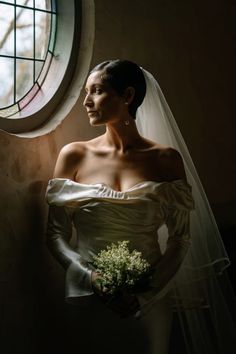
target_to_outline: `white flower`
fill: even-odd
[[[93,264],[97,272],[102,275],[101,285],[109,289],[109,293],[113,294],[118,291],[123,289],[132,287],[147,274],[150,268],[149,264],[146,260],[142,258],[142,254],[136,250],[130,252],[128,247],[129,241],[119,241],[117,245],[113,243],[104,250],[100,251],[96,257],[95,255]]]

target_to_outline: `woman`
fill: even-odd
[[[89,76],[86,85],[86,96],[84,102],[91,126],[106,124],[106,133],[88,142],[74,142],[61,149],[56,165],[53,178],[50,182],[47,193],[47,199],[50,205],[48,228],[48,245],[53,254],[66,269],[66,298],[68,302],[81,302],[90,294],[90,307],[107,323],[117,331],[121,330],[126,342],[117,352],[156,354],[167,354],[172,320],[170,295],[175,277],[184,259],[190,245],[189,220],[190,212],[194,207],[190,186],[187,181],[183,162],[179,152],[175,149],[147,139],[140,135],[135,122],[137,109],[142,104],[146,91],[144,72],[138,65],[128,61],[115,60],[102,63],[95,67]],[[141,293],[123,296],[117,301],[107,301],[106,289],[101,288],[98,281],[102,274],[98,274],[89,264],[97,253],[108,245],[119,240],[129,240],[131,249],[138,249],[148,261],[154,271],[150,284],[150,289]],[[168,239],[165,245],[162,239],[157,240],[157,232],[164,225],[168,226]],[[77,244],[74,250],[70,245],[72,222],[77,230]],[[130,348],[127,342],[129,338],[136,338],[130,342]],[[141,313],[139,321],[133,318]],[[96,333],[99,326],[98,322],[94,327]],[[89,352],[85,343],[84,354]],[[126,318],[122,323],[118,315]],[[100,341],[100,334],[93,340]],[[107,353],[103,346],[102,352]],[[93,353],[91,346],[89,353]],[[85,317],[89,314],[85,311]]]

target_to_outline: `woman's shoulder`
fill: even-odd
[[[86,144],[84,144],[80,142],[73,142],[63,146],[58,155],[57,162],[57,163],[69,165],[79,161],[83,156],[85,154],[86,148]]]
[[[185,172],[183,160],[181,154],[175,149],[171,147],[165,147],[167,148],[160,149],[158,153],[158,160],[160,165],[162,169],[165,173],[165,178],[170,181],[173,180],[182,179],[186,179],[186,174]]]
[[[182,157],[178,150],[172,147],[159,144],[152,141],[147,141],[153,154],[154,159],[157,167],[164,180],[172,180],[186,178],[186,176]]]
[[[157,157],[161,159],[165,162],[168,163],[172,163],[176,161],[182,161],[182,159],[181,155],[177,150],[172,147],[167,146],[157,145],[156,148]]]
[[[88,142],[86,141],[82,141],[80,142],[73,142],[63,146],[58,155],[54,171],[53,177],[56,178],[68,178],[73,179],[78,167],[83,160],[85,156],[88,149]]]
[[[157,158],[161,158],[167,160],[165,161],[170,161],[182,159],[182,158],[180,154],[177,150],[172,147],[160,144],[148,139],[143,139],[148,150],[153,151]]]
[[[94,138],[94,139],[83,141],[78,141],[72,142],[63,146],[59,153],[58,158],[71,159],[75,159],[77,160],[83,158],[87,152],[89,150],[95,145],[98,138]]]

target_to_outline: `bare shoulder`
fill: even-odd
[[[87,147],[87,142],[72,142],[72,143],[65,145],[61,150],[58,156],[55,168],[53,177],[56,178],[66,178],[73,179],[79,164],[82,160],[86,153]]]
[[[164,180],[165,179],[171,181],[171,180],[182,179],[186,179],[186,174],[185,172],[183,160],[181,154],[175,149],[171,147],[166,147],[158,145],[156,149],[158,164],[161,168]]]

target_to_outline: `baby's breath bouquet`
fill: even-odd
[[[98,255],[94,256],[93,266],[94,266],[97,272],[101,274],[101,279],[99,279],[100,285],[108,289],[108,293],[112,295],[116,294],[124,290],[128,291],[137,288],[137,285],[142,283],[142,281],[149,273],[150,269],[150,265],[146,260],[142,258],[142,254],[136,250],[130,252],[128,247],[129,241],[120,241],[116,244],[113,243],[105,249],[99,252]]]

